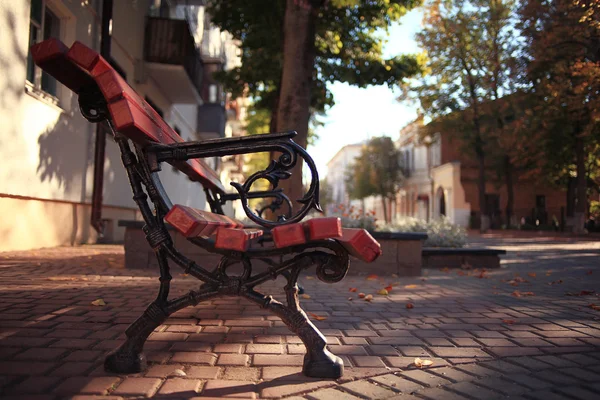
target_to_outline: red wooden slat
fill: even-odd
[[[303,224],[307,229],[309,233],[309,238],[312,240],[319,240],[324,239],[342,237],[342,227],[340,218],[334,217],[329,217],[327,218],[314,218],[306,221]]]
[[[281,248],[306,243],[306,237],[303,224],[299,223],[279,226],[272,229],[273,240],[276,247]]]
[[[382,253],[380,244],[364,229],[357,229],[343,228],[343,238],[337,239],[351,255],[366,262],[371,262],[378,258]]]
[[[145,100],[141,98],[99,53],[79,42],[75,42],[67,53],[67,57],[94,77],[106,100],[110,103],[125,98],[149,118],[162,132],[158,132],[153,129],[142,129],[144,127],[148,128],[146,121],[141,121],[135,126],[141,129],[141,133],[128,127],[126,135],[141,144],[145,144],[149,141],[169,144],[185,142]],[[199,181],[213,189],[223,192],[225,191],[218,175],[203,160],[195,159],[186,161],[176,161],[171,163],[195,181]],[[139,113],[129,112],[132,118],[140,118]]]
[[[33,61],[41,68],[75,93],[78,93],[84,87],[94,85],[94,81],[83,71],[76,65],[73,64],[66,56],[68,49],[59,39],[51,38],[32,46],[31,50]]]
[[[215,248],[234,250],[242,252],[247,250],[252,240],[263,235],[263,231],[259,229],[245,229],[223,228],[218,228],[216,235]]]
[[[191,207],[180,205],[174,205],[165,217],[165,221],[170,224],[186,237],[210,236],[214,234],[218,228],[239,229],[244,227],[243,222],[222,215],[195,209]]]

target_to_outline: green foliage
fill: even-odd
[[[326,82],[341,81],[362,87],[385,84],[393,86],[406,77],[416,74],[421,70],[416,56],[401,56],[386,60],[382,58],[382,46],[384,38],[376,34],[377,27],[385,30],[394,22],[399,20],[408,10],[421,4],[421,0],[333,0],[318,8],[315,37],[316,54],[314,79],[311,94],[311,109],[320,113],[333,104],[333,97],[326,87]],[[278,102],[283,60],[283,24],[286,4],[286,0],[272,0],[266,8],[263,0],[232,0],[226,1],[208,0],[208,9],[214,24],[227,31],[240,41],[242,53],[242,66],[229,71],[220,73],[218,77],[235,96],[247,90],[249,95],[256,99],[256,107],[273,110]]]
[[[354,199],[361,199],[370,196],[381,196],[384,198],[393,198],[404,179],[401,162],[401,154],[389,137],[382,136],[373,138],[363,147],[360,155],[351,166],[346,175],[346,183],[349,196]]]

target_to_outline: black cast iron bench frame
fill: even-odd
[[[96,123],[106,122],[110,128],[120,151],[135,201],[145,222],[144,233],[157,258],[160,272],[160,286],[157,297],[126,331],[126,341],[105,359],[105,370],[119,373],[135,373],[146,369],[147,362],[142,350],[147,337],[171,315],[177,311],[220,296],[241,296],[278,316],[305,344],[307,352],[304,359],[303,371],[306,376],[325,378],[339,378],[343,373],[343,361],[328,350],[325,337],[312,323],[300,306],[297,281],[301,271],[316,265],[316,274],[321,281],[329,283],[337,282],[344,278],[349,266],[349,251],[335,239],[312,240],[302,244],[281,248],[265,246],[252,247],[245,251],[235,251],[215,247],[215,240],[203,237],[196,237],[188,240],[201,247],[223,257],[212,271],[202,267],[176,249],[163,219],[173,205],[163,187],[158,174],[162,162],[168,162],[182,170],[190,167],[187,163],[191,159],[261,152],[277,152],[281,155],[265,169],[254,174],[244,184],[232,183],[238,193],[225,195],[205,186],[206,197],[214,213],[223,214],[222,205],[227,201],[239,199],[248,218],[266,229],[261,239],[263,244],[272,242],[270,229],[298,222],[312,209],[319,210],[319,182],[316,166],[306,151],[293,141],[294,132],[167,144],[157,143],[142,143],[115,129],[107,101],[95,80],[67,58],[68,47],[52,39],[32,47],[35,62],[79,95],[80,110],[88,121]],[[297,162],[303,161],[308,165],[312,180],[297,212],[293,213],[288,198],[278,189],[265,192],[253,192],[250,187],[259,179],[267,179],[275,189],[280,180],[288,178]],[[185,273],[195,277],[203,282],[197,289],[177,298],[169,299],[171,276],[170,261],[182,268]],[[283,203],[288,203],[288,212],[274,221],[263,218],[261,209],[255,213],[248,205],[249,198],[270,197],[276,200],[268,207],[275,212]],[[255,287],[267,281],[275,279],[281,274],[288,280],[284,288],[286,300],[285,304],[257,291]],[[252,270],[253,262],[258,260],[269,265],[265,271],[256,273]],[[235,265],[242,267],[240,275],[229,275],[227,270]]]

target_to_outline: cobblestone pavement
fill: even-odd
[[[110,375],[101,370],[104,355],[123,341],[125,328],[140,314],[156,294],[158,279],[148,270],[124,270],[122,246],[90,246],[0,254],[0,393],[3,398],[84,398],[88,396],[182,398],[198,396],[221,397],[330,399],[381,398],[420,399],[600,399],[600,312],[589,305],[600,305],[600,298],[591,291],[600,289],[600,243],[587,241],[527,239],[494,239],[476,238],[471,245],[495,245],[510,250],[501,269],[493,271],[471,270],[426,270],[422,278],[372,277],[350,277],[335,285],[322,284],[307,273],[302,280],[309,298],[302,299],[303,307],[316,319],[315,323],[327,337],[332,351],[345,359],[346,373],[339,381],[308,379],[300,374],[304,348],[280,321],[255,306],[235,298],[220,299],[178,312],[152,334],[145,348],[152,365],[145,373],[127,376]],[[173,294],[184,293],[198,282],[175,271]],[[280,297],[281,286],[271,282],[262,289]],[[413,364],[416,357],[434,362],[421,370]],[[376,292],[392,283],[393,287],[387,297]],[[358,298],[359,292],[375,296],[371,303]],[[90,302],[102,298],[106,306],[93,306]]]

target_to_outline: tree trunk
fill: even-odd
[[[584,233],[585,217],[587,209],[587,188],[586,175],[585,156],[584,141],[577,131],[575,142],[577,182],[576,191],[576,197],[574,225],[574,233]]]
[[[315,60],[315,32],[316,8],[311,1],[303,0],[287,0],[284,21],[284,53],[276,132],[295,130],[298,134],[294,140],[301,146],[306,148],[307,142],[310,112],[310,92],[313,77]],[[295,210],[301,206],[297,201],[302,198],[304,191],[302,179],[302,162],[298,162],[293,169],[291,178],[280,181],[280,186],[294,203]]]
[[[507,194],[506,217],[506,224],[508,229],[512,224],[511,220],[513,215],[514,201],[514,196],[513,173],[513,168],[508,155],[506,155],[504,160],[505,166],[505,183],[507,187]]]
[[[381,196],[381,198],[383,209],[384,221],[387,225],[388,221],[388,214],[386,204],[385,197]]]
[[[478,151],[477,157],[478,161],[478,191],[479,197],[480,219],[480,232],[482,233],[486,232],[489,228],[490,224],[489,217],[487,211],[486,196],[485,161],[485,157],[483,151]]]

